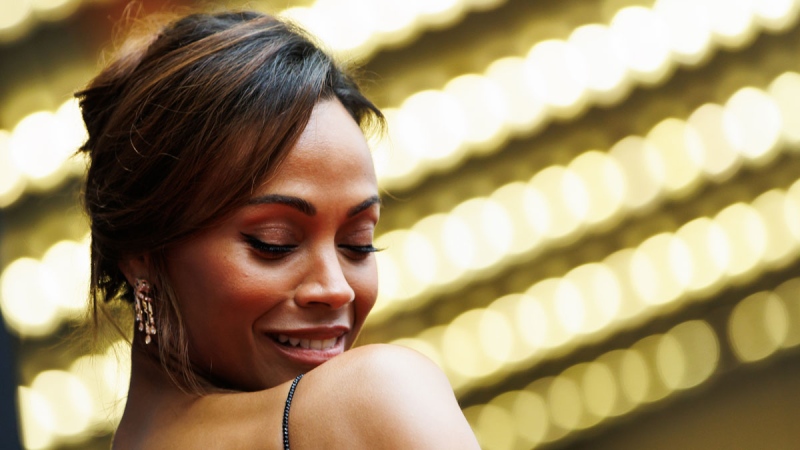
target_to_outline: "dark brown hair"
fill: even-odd
[[[223,219],[243,204],[275,169],[302,132],[315,105],[323,99],[338,99],[361,127],[382,122],[381,112],[362,95],[354,80],[298,27],[267,15],[250,11],[189,15],[164,26],[145,41],[130,41],[115,59],[82,91],[77,94],[89,137],[82,149],[90,158],[83,200],[91,222],[91,274],[90,297],[95,326],[104,301],[133,301],[131,289],[118,265],[125,258],[148,253],[155,291],[157,333],[156,340],[162,365],[178,387],[203,392],[189,361],[186,332],[165,269],[164,250]]]

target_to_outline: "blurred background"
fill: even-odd
[[[393,342],[420,350],[446,371],[467,417],[485,449],[620,449],[797,448],[800,401],[800,40],[800,0],[290,0],[231,2],[223,4],[282,14],[307,26],[343,59],[362,65],[366,90],[389,117],[389,135],[372,143],[385,203],[378,239],[381,295],[360,342]],[[0,314],[0,396],[3,448],[15,448],[13,433],[19,425],[21,444],[28,449],[106,449],[121,412],[127,388],[126,343],[120,339],[93,351],[71,336],[85,319],[88,261],[87,224],[78,201],[84,162],[71,156],[85,135],[73,94],[100,68],[103,52],[123,30],[128,0],[0,0]],[[200,3],[189,0],[140,0],[132,10],[139,15]]]

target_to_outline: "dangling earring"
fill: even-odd
[[[138,324],[138,330],[145,332],[145,344],[149,344],[156,333],[156,327],[155,327],[150,283],[143,279],[137,278],[135,282],[134,292],[135,300],[135,320]]]

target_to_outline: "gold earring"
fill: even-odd
[[[145,333],[145,344],[149,344],[156,333],[156,327],[155,327],[150,284],[145,279],[137,278],[135,282],[134,292],[135,302],[135,320],[138,324],[138,330]]]

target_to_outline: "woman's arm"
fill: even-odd
[[[351,350],[308,373],[298,386],[290,420],[290,430],[293,448],[404,449],[480,449],[478,444],[456,400],[449,382],[438,366],[422,355],[407,348],[390,345],[371,345]]]

